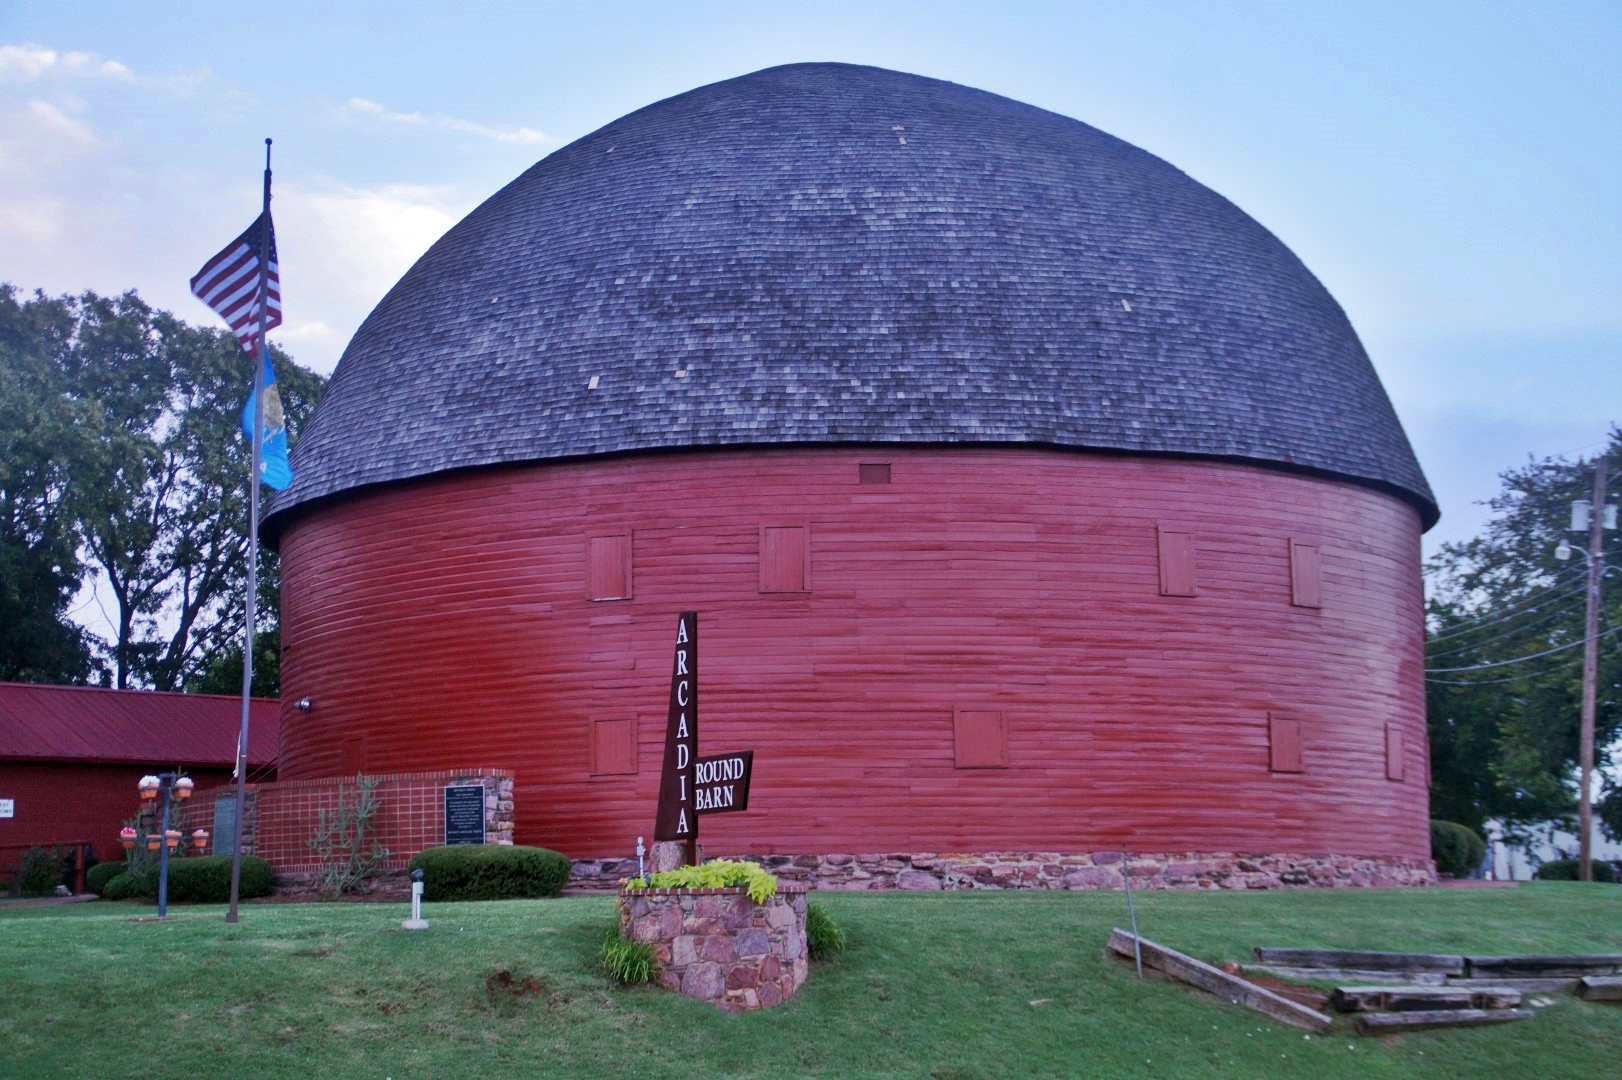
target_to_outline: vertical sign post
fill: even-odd
[[[697,734],[696,612],[684,612],[679,617],[675,648],[665,747],[655,828],[655,841],[679,841],[685,843],[685,858],[688,865],[697,864],[698,813],[695,801]]]

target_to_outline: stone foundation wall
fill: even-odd
[[[1422,887],[1437,883],[1432,860],[1330,855],[1284,855],[1217,853],[1131,853],[1126,865],[1119,850],[1072,854],[1042,853],[939,854],[933,853],[736,856],[758,862],[782,880],[824,890],[1121,889],[1125,886],[1124,866],[1129,870],[1133,889],[1166,890],[1385,887]],[[635,859],[576,860],[571,871],[572,885],[617,889],[619,879],[637,874]]]
[[[778,893],[763,904],[754,903],[743,888],[623,890],[619,916],[622,935],[653,945],[660,986],[732,1010],[767,1008],[789,999],[806,979],[808,967],[805,931],[807,898],[804,886],[780,882]]]

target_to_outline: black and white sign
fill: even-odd
[[[485,843],[485,791],[483,785],[452,785],[444,789],[445,824],[444,829],[444,845],[481,844]]]
[[[698,814],[740,812],[747,810],[753,751],[742,751],[730,754],[698,759],[695,768],[695,807]]]

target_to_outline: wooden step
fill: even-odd
[[[1344,1013],[1361,1012],[1442,1010],[1459,1009],[1505,1009],[1520,1006],[1522,996],[1520,991],[1503,987],[1481,988],[1458,986],[1434,987],[1406,986],[1342,986],[1334,990],[1331,1000],[1336,1011]]]
[[[1585,1000],[1602,1001],[1622,1001],[1622,977],[1610,976],[1587,976],[1578,981],[1577,995]]]
[[[1138,952],[1145,966],[1161,971],[1171,977],[1217,995],[1295,1027],[1314,1032],[1328,1031],[1333,1022],[1333,1018],[1202,961],[1134,935],[1117,927],[1110,936],[1109,947],[1120,956],[1130,959]]]
[[[1459,955],[1397,952],[1279,948],[1257,947],[1254,951],[1258,960],[1264,963],[1297,968],[1320,968],[1380,972],[1452,974],[1466,974],[1465,958]]]
[[[1408,1012],[1369,1013],[1358,1016],[1354,1026],[1360,1035],[1378,1035],[1436,1028],[1487,1025],[1531,1018],[1534,1010],[1517,1008],[1493,1010],[1472,1009],[1452,1010],[1431,1010]]]
[[[1590,975],[1622,975],[1622,954],[1565,954],[1551,955],[1469,956],[1465,958],[1468,966],[1467,975],[1472,978],[1544,978],[1567,977],[1575,979]]]

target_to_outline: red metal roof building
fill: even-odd
[[[204,790],[231,781],[240,721],[240,698],[232,697],[0,682],[0,871],[13,865],[20,851],[35,845],[91,843],[99,860],[119,858],[118,832],[122,822],[137,810],[136,784],[143,774],[180,767]],[[250,720],[249,768],[251,780],[273,780],[279,735],[278,703],[272,699],[254,699]]]

